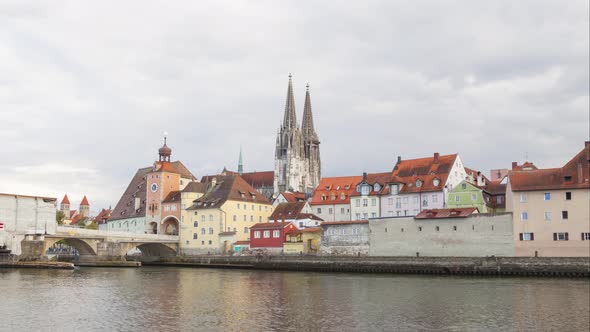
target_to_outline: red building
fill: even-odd
[[[286,232],[297,228],[291,223],[274,222],[276,223],[258,223],[250,227],[250,249],[282,249],[286,236]]]

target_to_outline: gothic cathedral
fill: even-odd
[[[287,95],[283,122],[278,131],[276,142],[275,160],[274,181],[274,190],[275,196],[284,191],[296,191],[303,192],[309,195],[313,193],[321,178],[321,166],[319,146],[320,142],[314,128],[309,89],[309,85],[307,85],[303,116],[303,120],[301,129],[297,123],[291,75],[289,75]]]

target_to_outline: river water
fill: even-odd
[[[521,331],[525,330],[588,331],[590,323],[590,283],[589,279],[523,278],[501,278],[315,273],[156,267],[136,268],[81,268],[73,271],[57,270],[0,269],[0,331],[294,331]]]

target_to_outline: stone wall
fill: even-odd
[[[319,255],[330,255],[347,256],[351,255],[356,256],[369,254],[369,223],[359,224],[352,224],[322,225],[322,234],[319,251]]]
[[[412,217],[386,218],[374,219],[369,221],[371,231],[370,236],[370,256],[377,256],[468,256],[473,257],[496,256],[515,256],[513,237],[512,215],[509,213],[495,215],[485,214],[476,214],[466,218],[424,219],[416,219]]]

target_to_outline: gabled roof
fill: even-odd
[[[506,193],[506,189],[507,185],[497,182],[491,182],[482,187],[484,191],[492,195],[501,195]]]
[[[362,180],[362,176],[348,176],[346,177],[330,177],[322,178],[314,193],[314,195],[310,204],[313,205],[338,204],[350,204],[350,196],[356,189],[356,184]],[[332,195],[334,195],[335,200],[331,200]],[[323,195],[326,200],[321,200]],[[344,199],[341,199],[341,195],[344,195]]]
[[[86,196],[84,196],[80,204],[82,206],[89,206],[89,203]]]
[[[67,196],[67,194],[65,194],[63,200],[62,198],[61,204],[70,204],[70,202]]]
[[[152,171],[152,167],[146,167],[144,168],[138,169],[136,173],[111,214],[109,220],[126,219],[126,218],[143,217],[146,215],[146,202],[145,204],[147,187],[146,176]],[[138,210],[135,210],[135,199],[136,197],[140,199],[140,206]]]
[[[154,168],[153,171],[165,171],[173,173],[177,173],[181,175],[184,178],[195,179],[196,181],[196,177],[183,165],[181,161],[168,162],[166,161],[161,162],[157,160],[154,164]]]
[[[243,173],[241,176],[244,180],[254,188],[267,187],[272,187],[274,184],[274,171],[265,171],[261,172],[257,172]]]
[[[228,200],[240,201],[263,204],[271,204],[269,200],[246,182],[238,175],[221,175],[217,176],[212,176],[208,177],[209,181],[207,184],[207,192],[201,197],[193,201],[193,205],[187,209],[191,210],[214,208],[219,208]],[[215,180],[215,185],[213,185],[213,180]]]
[[[84,216],[83,218],[81,214],[76,214],[72,219],[70,223],[70,225],[75,225],[82,221],[86,221],[89,219],[85,217]]]
[[[304,201],[306,200],[305,193],[299,192],[295,192],[285,191],[280,193],[285,199],[288,202],[295,202]]]
[[[435,219],[450,218],[467,217],[474,213],[478,213],[478,209],[474,207],[464,208],[440,209],[430,209],[424,210],[419,213],[415,217],[415,219]]]
[[[192,181],[187,184],[187,186],[181,191],[184,192],[204,193],[205,193],[207,188],[207,187],[206,183],[194,181]]]
[[[400,190],[400,193],[431,192],[443,190],[449,174],[459,154],[443,155],[436,153],[431,157],[407,160],[399,160],[394,169],[392,175],[391,183],[399,183],[404,184]],[[383,194],[390,193],[388,187]],[[438,180],[438,184],[435,184],[436,180]],[[418,186],[418,181],[420,181],[420,186]]]
[[[93,221],[98,224],[102,224],[105,223],[106,220],[108,220],[112,212],[112,210],[110,209],[102,209],[100,213],[94,217]]]
[[[590,143],[586,142],[585,147],[561,168],[540,169],[521,171],[510,171],[509,176],[509,180],[512,191],[528,191],[558,189],[579,189],[590,188]]]
[[[269,220],[279,221],[293,219],[299,219],[297,218],[305,206],[307,202],[295,202],[291,203],[281,203],[276,206],[272,214],[269,216]]]
[[[363,179],[356,185],[365,183],[371,185],[373,190],[368,195],[379,195],[383,194],[387,185],[391,180],[392,176],[392,172],[384,172],[382,173],[368,173],[366,179]],[[362,194],[356,190],[356,186],[354,192],[352,192],[350,196],[359,196]],[[378,191],[374,190],[374,185],[379,183],[380,187]]]
[[[293,224],[289,222],[284,223],[280,222],[276,222],[274,223],[258,223],[250,227],[250,229],[283,229],[288,227]]]

